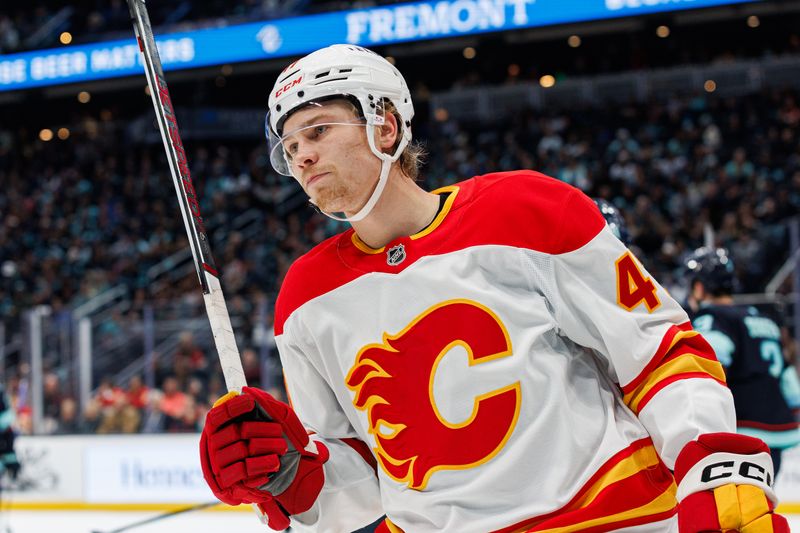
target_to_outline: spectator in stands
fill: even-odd
[[[97,433],[102,421],[102,409],[99,402],[95,399],[91,399],[84,408],[82,420],[79,432],[88,434]]]
[[[115,396],[114,403],[100,407],[100,423],[95,432],[102,434],[117,433],[135,433],[139,431],[142,421],[142,415],[141,411],[130,404],[125,393]]]
[[[184,360],[189,372],[204,371],[207,367],[208,361],[204,352],[196,344],[193,334],[189,331],[183,331],[180,335],[179,345],[176,352],[176,362],[179,358]]]
[[[183,426],[183,420],[188,408],[192,407],[188,396],[180,390],[178,381],[174,376],[166,377],[162,387],[163,394],[159,401],[158,406],[159,410],[163,417],[161,425],[164,431],[168,432],[177,430]]]
[[[20,45],[20,38],[19,33],[11,19],[4,14],[0,16],[0,53],[6,53],[16,51]]]
[[[147,407],[149,391],[148,387],[144,385],[141,376],[135,375],[130,379],[125,395],[126,393],[127,402],[136,409],[143,410]]]
[[[66,397],[62,399],[60,407],[60,417],[54,433],[59,434],[69,434],[82,433],[84,429],[79,419],[79,415],[77,403],[72,397]]]
[[[160,403],[163,397],[162,391],[158,389],[153,389],[148,396],[148,407],[144,410],[141,431],[144,433],[159,433],[164,431],[163,425],[164,419],[164,415],[160,409]]]
[[[560,167],[555,175],[557,178],[586,192],[590,190],[592,186],[587,166],[577,158],[573,156],[568,156],[565,164]]]
[[[242,351],[241,356],[246,382],[251,386],[258,386],[261,382],[261,367],[260,360],[256,351],[249,348]]]
[[[101,382],[96,392],[95,397],[102,409],[103,408],[113,407],[121,404],[125,397],[125,393],[121,387],[114,385],[113,380],[111,376],[106,376],[101,379]]]
[[[51,433],[56,430],[60,416],[60,410],[62,401],[64,397],[62,390],[61,382],[57,374],[53,372],[46,372],[43,378],[43,400],[44,405],[43,412],[43,426],[42,431],[45,433]]]
[[[743,147],[737,147],[733,153],[732,159],[726,163],[725,168],[726,175],[739,182],[752,178],[755,171],[753,163],[748,159],[746,151]]]
[[[639,164],[632,159],[630,152],[624,149],[619,151],[614,162],[609,169],[609,175],[611,179],[620,182],[621,185],[635,186],[639,183],[642,172]]]

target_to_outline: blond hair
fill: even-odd
[[[422,143],[412,139],[405,147],[398,160],[401,171],[405,175],[415,181],[419,180],[420,171],[427,155],[426,151]],[[389,99],[384,99],[384,107],[385,113],[392,113],[395,117],[397,122],[401,128],[398,132],[398,138],[393,147],[393,152],[400,145],[402,128],[410,128],[410,124],[405,124],[394,104]]]

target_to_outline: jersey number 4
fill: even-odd
[[[644,275],[633,255],[628,251],[615,262],[617,282],[617,301],[620,306],[629,311],[633,310],[643,302],[650,313],[659,307],[661,303],[656,293],[657,289],[652,280]]]

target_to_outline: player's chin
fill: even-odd
[[[344,213],[352,210],[352,202],[349,202],[346,196],[338,195],[334,193],[330,189],[320,190],[318,194],[314,194],[315,191],[311,191],[312,193],[310,197],[313,203],[321,210],[328,213]]]
[[[312,195],[310,198],[312,203],[319,209],[324,212],[329,213],[342,213],[341,202],[333,201],[323,198],[316,197]]]

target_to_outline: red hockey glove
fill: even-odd
[[[241,394],[231,392],[219,399],[208,413],[200,442],[200,457],[204,478],[217,498],[231,505],[255,503],[268,520],[270,527],[277,530],[286,529],[290,524],[289,515],[300,513],[310,509],[324,484],[323,465],[329,457],[327,448],[321,443],[311,443],[307,433],[291,407],[256,388],[244,387]]]
[[[790,529],[785,518],[773,512],[777,499],[772,487],[774,477],[771,457],[768,448],[761,440],[747,436],[727,433],[705,434],[686,445],[677,459],[674,473],[678,484],[678,512],[680,533],[718,532],[763,533],[789,533]]]

